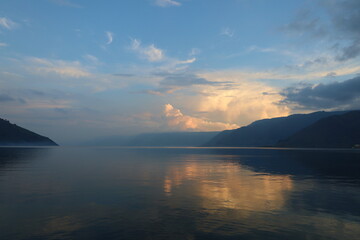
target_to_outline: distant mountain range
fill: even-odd
[[[314,148],[312,147],[321,148],[350,148],[356,145],[360,145],[360,111],[353,111],[340,115],[335,115],[321,119],[307,127],[301,130],[284,140],[278,142],[275,146],[282,147],[299,147]]]
[[[90,141],[82,145],[103,146],[132,146],[165,147],[196,147],[200,146],[207,147],[303,147],[322,147],[326,148],[341,147],[348,148],[360,144],[360,111],[345,111],[327,112],[321,111],[308,114],[296,114],[285,117],[259,120],[254,122],[247,126],[232,130],[228,130],[221,132],[177,132],[155,133],[147,133],[134,136],[116,136]]]
[[[134,146],[157,147],[186,147],[201,146],[220,133],[218,132],[167,132],[163,133],[147,133],[141,134],[134,136],[115,136],[99,139],[94,140],[84,143],[84,145],[99,146]]]
[[[28,130],[11,123],[9,121],[2,119],[0,119],[0,146],[58,146],[55,142],[48,138],[40,135]]]

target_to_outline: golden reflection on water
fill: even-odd
[[[229,209],[241,209],[251,211],[266,211],[279,210],[285,205],[287,193],[292,190],[293,186],[292,180],[289,175],[272,175],[255,173],[250,170],[244,168],[240,165],[236,163],[222,162],[207,164],[203,162],[186,161],[182,164],[172,165],[165,176],[163,190],[169,196],[175,193],[178,188],[183,184],[191,182],[193,194],[199,196],[202,201],[203,208],[210,209],[228,208]]]

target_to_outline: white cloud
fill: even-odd
[[[177,6],[181,6],[181,3],[173,0],[155,0],[155,4],[162,7]]]
[[[278,103],[285,98],[279,94],[281,89],[256,80],[255,76],[237,73],[230,73],[224,71],[216,73],[208,73],[197,76],[211,82],[231,82],[231,84],[218,85],[214,84],[202,85],[193,85],[191,91],[194,93],[190,95],[185,93],[187,95],[174,104],[179,104],[192,112],[200,114],[201,118],[211,119],[213,121],[234,123],[241,126],[246,125],[258,119],[278,117],[288,115],[291,110],[287,107]],[[261,75],[256,76],[261,78]]]
[[[159,61],[163,59],[164,58],[164,54],[162,49],[156,48],[153,44],[145,48],[143,52],[146,57],[147,55],[147,59],[152,62]]]
[[[227,27],[222,29],[220,34],[223,35],[230,37],[233,37],[235,33],[235,32],[234,30],[229,28],[230,27]]]
[[[0,47],[4,47],[8,46],[8,44],[1,42],[0,43]]]
[[[184,60],[180,60],[176,61],[176,64],[188,64],[192,63],[196,61],[196,58],[190,58],[192,59]]]
[[[17,27],[18,24],[7,18],[3,17],[1,18],[0,19],[0,26],[2,26],[2,27],[7,29],[10,30],[15,29],[13,28]]]
[[[107,31],[105,32],[108,40],[107,40],[106,44],[109,45],[113,42],[113,37],[115,35],[111,32]]]
[[[220,122],[216,122],[210,121],[200,118],[188,116],[183,114],[180,110],[175,108],[169,104],[164,105],[164,115],[167,121],[167,125],[174,130],[180,130],[184,131],[188,130],[195,131],[218,131],[230,129],[234,129],[239,127],[239,125]]]
[[[140,54],[141,57],[151,62],[158,62],[164,60],[165,56],[164,51],[158,48],[153,44],[146,46],[142,46],[141,41],[136,39],[134,39],[132,40],[131,49],[133,50],[139,54]]]

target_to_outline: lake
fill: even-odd
[[[360,150],[292,150],[270,149],[164,148],[85,148],[57,147],[59,148],[0,148],[0,239],[186,239],[343,239],[360,239]]]

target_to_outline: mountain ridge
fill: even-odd
[[[359,110],[355,111],[351,111],[340,115],[335,115],[323,118],[301,130],[292,135],[285,140],[281,140],[275,145],[278,147],[295,147],[318,148],[350,148],[360,144],[360,111]]]
[[[232,130],[226,130],[221,132],[203,146],[208,147],[257,147],[274,146],[281,140],[283,140],[294,134],[304,128],[323,118],[348,112],[349,111],[339,111],[331,112],[319,111],[307,114],[295,114],[284,117],[258,120],[246,126]]]
[[[10,121],[0,118],[0,146],[57,146],[59,145],[49,138],[38,134],[29,130],[12,123]]]

